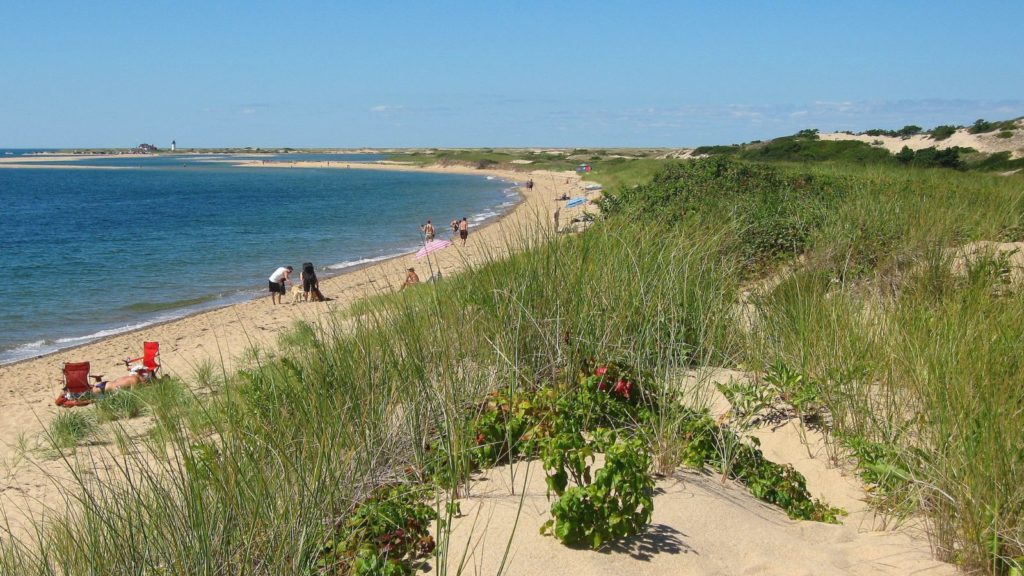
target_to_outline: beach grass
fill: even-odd
[[[97,486],[90,475],[80,475],[74,511],[42,528],[46,547],[8,539],[0,550],[0,572],[35,574],[68,573],[267,574],[315,574],[324,547],[351,512],[381,486],[422,480],[426,473],[447,479],[432,503],[443,516],[452,497],[472,491],[469,423],[481,395],[497,390],[511,394],[563,378],[594,358],[620,360],[656,376],[665,398],[678,393],[677,375],[685,369],[719,365],[764,373],[782,366],[808,381],[828,411],[830,454],[838,461],[851,461],[874,486],[880,510],[896,516],[922,514],[940,556],[973,570],[1004,574],[1024,556],[1024,489],[1017,479],[1024,460],[1019,391],[1024,372],[1020,357],[1024,304],[1006,284],[997,261],[954,273],[952,249],[975,240],[1024,240],[1024,195],[1011,179],[941,170],[830,165],[768,168],[717,160],[671,165],[636,188],[650,167],[617,166],[620,182],[603,205],[607,217],[576,237],[525,232],[493,250],[486,263],[456,277],[366,299],[324,325],[299,324],[281,336],[277,351],[251,350],[244,369],[219,379],[213,366],[200,366],[191,385],[216,392],[200,398],[178,380],[145,390],[157,424],[146,440],[155,449],[117,455],[120,465]],[[681,412],[665,409],[648,433],[659,469],[670,470],[679,462]],[[748,291],[750,311],[737,305]],[[698,393],[687,405],[704,404]],[[442,549],[436,558],[459,553]]]

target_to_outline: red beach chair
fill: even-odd
[[[91,401],[91,394],[94,388],[88,382],[90,367],[90,362],[80,362],[76,363],[65,363],[63,369],[63,389],[55,402],[58,406],[71,407],[88,405]],[[94,374],[93,378],[98,382],[103,376]]]
[[[153,377],[157,377],[157,372],[160,368],[159,357],[159,342],[147,342],[144,342],[144,353],[142,357],[127,359],[124,361],[127,368],[131,369],[132,363],[141,361],[143,368],[150,372]]]

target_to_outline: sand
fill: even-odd
[[[897,530],[881,530],[882,522],[864,503],[865,488],[847,471],[827,465],[820,436],[809,433],[807,447],[801,441],[793,423],[775,429],[765,428],[755,431],[769,460],[791,463],[805,476],[812,495],[849,512],[840,525],[792,521],[779,509],[755,499],[745,488],[730,481],[722,483],[718,474],[682,469],[656,483],[652,523],[646,532],[596,551],[570,549],[538,531],[550,516],[543,471],[537,462],[498,467],[476,476],[469,497],[460,501],[462,516],[453,520],[448,565],[451,574],[461,565],[466,574],[496,574],[503,563],[507,575],[568,574],[618,576],[622,574],[655,575],[901,575],[912,574],[932,576],[956,574],[955,567],[935,560],[918,526],[906,523]],[[690,385],[750,378],[748,374],[731,370],[707,369],[687,376]],[[716,393],[711,406],[714,415],[727,410],[726,400]],[[438,573],[436,565],[427,572]],[[598,458],[595,469],[603,465]]]
[[[495,574],[512,531],[516,527],[506,567],[509,574],[899,574],[953,574],[953,567],[934,561],[926,539],[916,530],[881,531],[879,522],[864,503],[865,490],[850,472],[827,466],[818,440],[812,439],[811,458],[792,425],[775,430],[757,430],[767,456],[779,462],[790,462],[806,475],[811,493],[851,512],[842,526],[790,521],[782,511],[755,500],[746,490],[731,483],[721,484],[714,475],[680,471],[658,482],[653,523],[646,533],[598,552],[570,549],[536,532],[549,515],[542,471],[535,465],[518,464],[512,496],[510,467],[491,470],[479,477],[461,507],[465,515],[455,521],[450,551],[452,570],[466,551],[464,573]],[[59,512],[64,505],[53,480],[68,476],[66,463],[31,448],[60,409],[52,404],[58,390],[62,362],[89,360],[96,371],[118,376],[124,369],[121,359],[141,354],[143,340],[159,340],[164,372],[189,378],[198,366],[207,362],[232,370],[251,346],[274,350],[278,336],[297,320],[317,322],[361,297],[397,289],[408,266],[415,266],[423,280],[430,275],[425,262],[406,255],[320,282],[331,302],[272,305],[268,297],[196,315],[0,368],[0,507],[14,536],[31,536],[29,520],[52,508]],[[574,198],[585,193],[576,173],[482,171],[461,167],[416,168],[389,163],[386,169],[483,174],[519,182],[533,178],[533,191],[520,187],[524,199],[510,214],[491,225],[470,231],[468,242],[443,249],[431,263],[447,277],[503,252],[511,235],[551,233],[553,211],[560,205],[562,226],[590,207],[568,209],[553,200],[564,193]],[[273,164],[255,160],[251,165],[282,167],[325,167],[324,163],[306,162]],[[749,377],[744,373],[716,370],[705,375],[718,379]],[[106,447],[78,449],[86,457],[106,451]],[[352,164],[350,169],[381,169],[379,165]],[[144,418],[128,423],[141,431],[147,425]],[[725,410],[722,398],[716,399],[716,411]],[[334,161],[330,168],[347,169]],[[586,191],[594,199],[600,191]]]

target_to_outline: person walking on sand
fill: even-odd
[[[459,235],[462,241],[462,245],[465,246],[468,235],[468,222],[466,217],[463,217],[458,225],[459,231]]]
[[[425,225],[420,228],[422,229],[427,242],[433,241],[435,237],[435,229],[432,224],[431,220],[428,219]]]
[[[286,284],[289,280],[289,276],[293,270],[292,266],[278,267],[269,278],[269,289],[272,299],[272,304],[283,303],[283,297],[286,292]]]

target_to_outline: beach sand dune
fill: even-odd
[[[866,491],[853,474],[828,465],[821,436],[809,431],[804,445],[794,423],[777,428],[762,428],[754,431],[768,460],[790,464],[803,474],[813,496],[849,512],[840,525],[790,520],[782,510],[757,500],[745,488],[710,471],[679,470],[656,483],[652,522],[644,533],[607,546],[599,551],[571,549],[550,536],[539,535],[540,528],[550,517],[544,472],[538,461],[494,468],[478,475],[471,484],[470,496],[460,501],[462,516],[453,519],[448,566],[451,574],[462,564],[464,574],[495,574],[503,563],[508,575],[575,574],[618,576],[622,574],[667,575],[922,575],[933,576],[957,574],[954,566],[934,560],[919,523],[906,522],[897,529],[883,529],[884,523],[865,503]],[[726,400],[714,390],[713,383],[750,379],[748,373],[709,368],[687,374],[684,386],[699,386],[712,396],[711,411],[717,416],[729,408]],[[599,456],[593,468],[603,464]]]
[[[819,139],[833,141],[852,140],[864,142],[884,148],[894,154],[900,152],[905,146],[915,151],[931,147],[942,149],[954,147],[972,148],[980,152],[990,154],[1009,151],[1012,159],[1024,157],[1024,120],[1018,120],[1016,129],[1010,138],[1000,138],[997,131],[979,134],[972,134],[962,127],[948,138],[936,141],[928,135],[919,135],[907,137],[879,136],[872,136],[860,134],[832,133],[819,133]]]
[[[462,506],[464,516],[455,521],[450,552],[452,569],[467,549],[463,573],[496,574],[513,529],[508,567],[510,574],[948,574],[952,567],[932,560],[927,541],[918,533],[875,531],[879,524],[864,504],[864,490],[854,478],[826,465],[821,457],[809,457],[796,432],[796,430],[758,431],[767,455],[778,462],[791,462],[806,475],[813,494],[852,512],[842,526],[790,521],[781,511],[755,500],[741,487],[720,483],[714,475],[683,471],[659,481],[653,523],[644,534],[598,552],[573,550],[537,533],[549,510],[542,471],[535,465],[492,469],[477,479]],[[510,214],[489,226],[472,230],[466,247],[456,244],[431,255],[430,263],[406,255],[320,282],[330,302],[272,306],[268,297],[199,314],[0,368],[0,516],[18,537],[32,537],[31,519],[50,510],[62,512],[66,498],[55,484],[70,475],[66,462],[32,449],[59,410],[52,402],[58,391],[62,362],[89,360],[95,371],[117,376],[123,369],[122,358],[139,355],[144,340],[159,340],[164,371],[188,378],[204,363],[231,372],[252,346],[274,351],[279,336],[297,321],[321,322],[360,297],[397,290],[407,267],[414,266],[424,280],[437,269],[446,277],[508,252],[509,238],[536,238],[551,231],[553,210],[560,205],[563,223],[591,208],[567,209],[552,199],[562,195],[578,196],[586,194],[576,173],[482,171],[461,167],[443,167],[426,171],[484,173],[515,181],[535,180],[533,190],[520,189],[524,199]],[[100,475],[110,463],[111,446],[80,446],[76,456]],[[141,436],[150,422],[145,418],[129,421],[130,436]],[[747,377],[741,373],[714,371],[713,378]],[[414,170],[419,168],[391,164],[389,170]],[[351,164],[352,169],[377,169],[381,166]],[[593,200],[600,192],[586,193]]]

